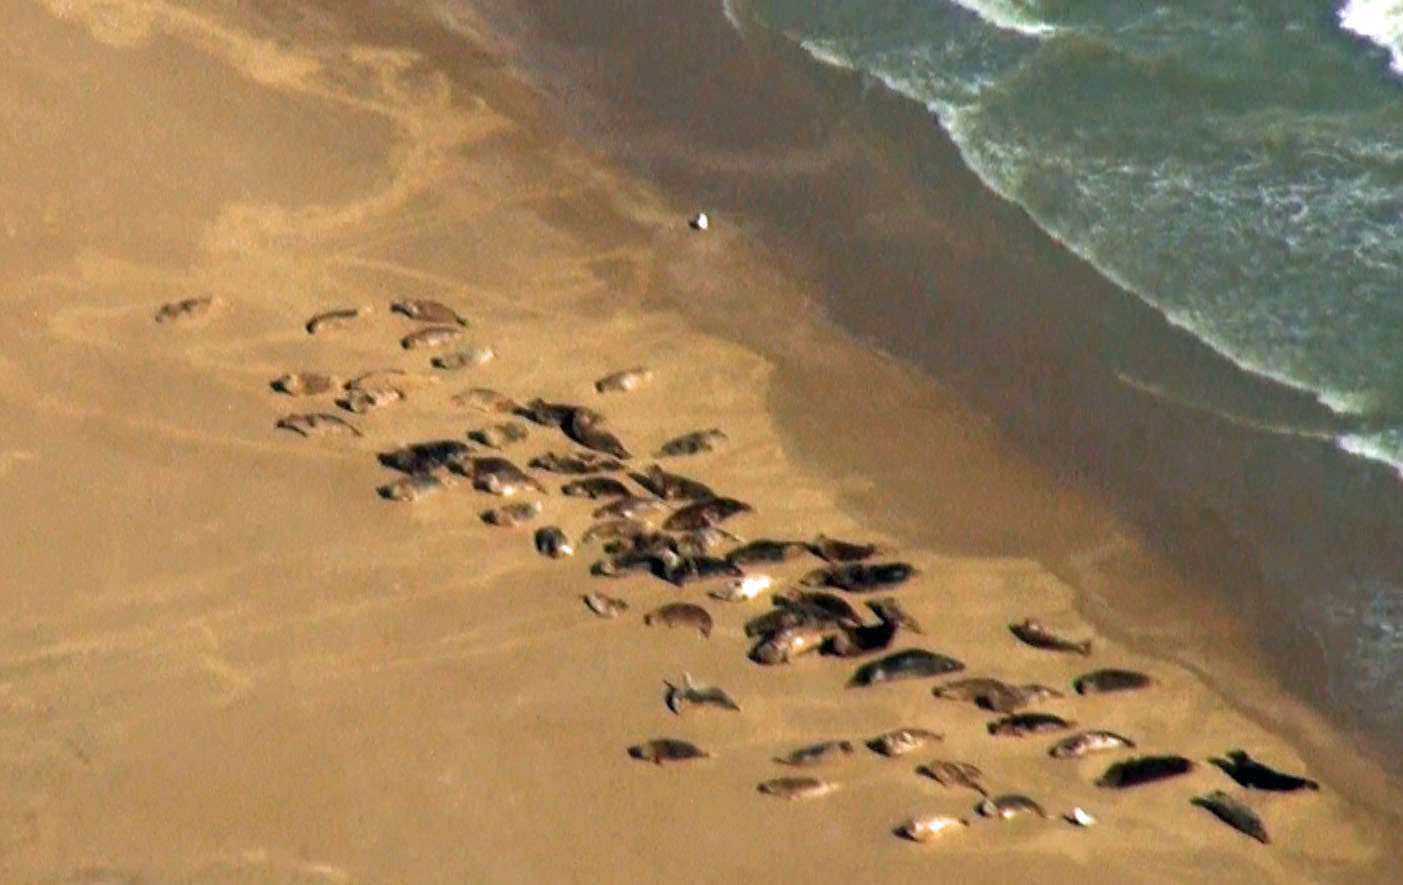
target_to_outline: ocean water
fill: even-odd
[[[1038,224],[1111,278],[1243,368],[1310,392],[1344,419],[1336,444],[1348,452],[1403,468],[1403,0],[1174,0],[1133,3],[1109,0],[727,0],[727,15],[784,33],[825,63],[861,70],[929,107],[986,185],[1026,209]]]

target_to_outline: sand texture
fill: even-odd
[[[804,292],[723,218],[695,233],[681,208],[563,136],[490,38],[465,14],[452,31],[409,4],[18,0],[0,41],[0,349],[0,483],[6,503],[6,615],[0,637],[0,880],[16,882],[481,882],[958,881],[1379,881],[1396,861],[1388,794],[1339,735],[1254,672],[1198,673],[1191,636],[1157,633],[1154,603],[1112,632],[1084,613],[1125,584],[1171,608],[1175,581],[1085,496],[1040,473],[937,387],[848,342],[805,307]],[[571,476],[529,471],[548,490],[494,498],[463,478],[414,502],[385,500],[376,489],[400,477],[375,456],[413,441],[453,439],[512,418],[463,403],[473,387],[598,411],[643,469],[668,438],[720,427],[716,450],[657,462],[754,507],[723,525],[746,539],[873,541],[920,573],[892,592],[926,632],[899,631],[891,649],[921,647],[965,662],[963,674],[846,688],[861,660],[809,655],[779,667],[753,664],[742,626],[772,603],[712,600],[721,579],[674,586],[649,574],[591,577],[602,546],[579,541],[600,502],[558,493]],[[1068,695],[1031,707],[1134,738],[1143,753],[1180,753],[1197,762],[1189,776],[1122,792],[1092,785],[1119,751],[1068,761],[1047,756],[1059,734],[991,738],[992,712],[931,697],[933,685],[973,674],[1050,685]],[[973,791],[945,789],[914,770],[934,757],[975,763],[990,791],[1031,795],[1050,819],[981,820]],[[1319,793],[1246,792],[1206,761],[1237,746],[1281,769],[1321,780]],[[286,373],[326,373],[340,382],[387,369],[377,382],[401,395],[359,415],[335,404],[345,389],[292,397],[271,386]],[[462,314],[461,338],[438,349],[400,345],[425,324],[390,309],[404,299],[434,299]],[[1264,819],[1273,844],[1259,845],[1188,802],[1216,788],[1244,798]],[[1143,669],[1157,685],[1125,695],[1075,697],[1070,680],[1098,666]],[[725,689],[741,708],[668,710],[664,694],[686,674]],[[1088,658],[1027,647],[1007,629],[1028,616],[1094,646]],[[711,757],[670,767],[631,760],[627,747],[659,736],[691,740]],[[495,452],[522,467],[538,454],[579,450],[560,430],[522,420],[528,436]],[[854,741],[856,752],[811,771],[786,770],[771,757],[829,738]],[[859,743],[896,727],[926,727],[945,737],[905,757],[884,758]],[[972,825],[920,846],[892,834],[905,819],[928,812],[964,816]],[[831,794],[790,803],[757,792],[759,782],[798,773],[838,784]],[[643,626],[643,614],[672,601],[703,605],[713,632]],[[296,413],[334,414],[357,432],[303,436],[275,424]],[[746,566],[785,589],[824,563],[807,552],[783,564]],[[542,513],[516,529],[485,524],[483,512],[519,500],[541,501]],[[531,532],[559,525],[576,544],[573,558],[538,555]],[[434,369],[434,355],[490,345],[496,358],[466,369]],[[580,599],[595,590],[626,600],[628,612],[600,619]],[[629,391],[597,391],[597,380],[640,366],[652,374]],[[322,311],[358,308],[358,316],[310,335],[305,324]],[[1078,805],[1099,821],[1081,830],[1060,817]],[[210,300],[157,322],[163,304]],[[1234,635],[1205,614],[1205,636]]]

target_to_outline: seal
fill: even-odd
[[[542,511],[542,505],[538,502],[517,502],[484,511],[481,516],[482,521],[490,525],[503,528],[513,528],[524,524],[535,518]]]
[[[684,673],[682,686],[667,683],[666,704],[675,715],[682,715],[689,706],[710,706],[738,712],[741,708],[725,690],[716,686],[699,683],[688,673]]]
[[[468,408],[489,413],[512,413],[518,408],[515,401],[496,391],[486,388],[471,388],[453,395],[448,401],[451,406],[458,408]]]
[[[616,518],[647,520],[668,508],[664,502],[655,499],[638,497],[628,493],[627,488],[619,484],[619,488],[623,488],[624,494],[616,500],[595,510],[592,515],[595,519]],[[598,495],[592,495],[588,497],[598,497]]]
[[[905,755],[918,749],[929,743],[943,740],[943,735],[926,729],[918,728],[901,728],[886,732],[869,740],[866,745],[878,754],[891,758]]]
[[[993,736],[1022,737],[1028,735],[1064,730],[1073,727],[1076,723],[1051,714],[1035,712],[1027,712],[1008,715],[989,723],[987,727],[988,733]]]
[[[838,627],[857,627],[862,625],[862,619],[851,605],[840,597],[830,593],[819,591],[797,591],[791,590],[775,596],[775,604],[794,610],[800,610],[813,613],[823,620],[830,621]]]
[[[1025,815],[1034,815],[1046,819],[1047,815],[1043,808],[1034,800],[1022,794],[1004,794],[995,797],[987,798],[977,806],[978,813],[985,817],[1006,820]]]
[[[453,326],[430,326],[416,331],[402,338],[400,343],[403,349],[408,350],[430,349],[445,347],[462,339],[466,334],[462,328]]]
[[[337,406],[355,414],[364,414],[404,400],[404,393],[397,388],[385,386],[368,388],[358,387],[349,390],[342,396],[335,400]]]
[[[1271,840],[1260,817],[1244,803],[1219,790],[1191,799],[1189,804],[1209,810],[1222,821],[1242,833],[1264,844],[1270,844]]]
[[[807,586],[830,586],[854,593],[870,592],[900,585],[919,574],[919,570],[908,563],[899,562],[876,564],[854,563],[831,566],[813,571],[803,577],[800,582]]]
[[[737,565],[762,564],[777,564],[785,562],[807,553],[807,545],[801,542],[762,539],[753,541],[732,550],[725,556],[728,560]]]
[[[844,626],[828,640],[823,649],[824,654],[840,657],[856,657],[886,649],[890,646],[898,631],[899,625],[893,622],[882,622],[875,625]]]
[[[873,614],[883,623],[889,623],[914,633],[924,635],[925,632],[917,620],[907,612],[901,604],[893,597],[885,597],[866,601],[866,605]]]
[[[1094,782],[1098,787],[1111,788],[1126,788],[1156,782],[1186,774],[1193,770],[1195,764],[1185,757],[1174,755],[1161,755],[1159,756],[1140,756],[1114,763]]]
[[[678,533],[675,538],[676,548],[682,555],[704,555],[724,544],[741,542],[741,538],[720,528],[708,526],[704,528]]]
[[[723,559],[706,556],[682,556],[671,551],[657,555],[653,570],[655,575],[679,587],[694,581],[722,577],[740,578],[744,573],[737,567]]]
[[[583,407],[570,404],[548,402],[540,398],[534,398],[523,406],[518,406],[516,410],[517,414],[539,425],[549,427],[562,428],[575,412]]]
[[[629,473],[630,477],[641,486],[662,500],[702,500],[716,497],[714,492],[704,484],[663,470],[658,465],[652,464],[645,471]]]
[[[1314,791],[1320,790],[1318,782],[1302,777],[1281,772],[1251,758],[1244,750],[1233,750],[1228,752],[1224,758],[1214,758],[1209,761],[1224,772],[1241,786],[1252,789],[1280,792],[1290,792],[1304,789]]]
[[[858,668],[848,683],[850,687],[860,687],[903,680],[932,677],[964,669],[963,663],[950,657],[920,649],[913,648],[896,652]]]
[[[809,767],[827,763],[840,757],[852,755],[855,751],[854,745],[845,739],[835,741],[828,741],[802,747],[781,756],[774,757],[774,761],[780,764],[798,767]]]
[[[810,549],[813,554],[831,563],[843,563],[861,561],[878,554],[881,550],[877,545],[853,543],[836,539],[820,534],[810,545]]]
[[[155,323],[163,324],[177,322],[183,323],[196,321],[206,318],[222,305],[221,299],[211,296],[184,299],[164,304],[157,311],[154,316]]]
[[[963,761],[934,759],[916,769],[917,773],[930,778],[942,786],[951,789],[958,787],[967,788],[987,797],[987,791],[980,781],[983,775],[981,770],[972,764]]]
[[[648,526],[636,520],[620,518],[608,520],[596,523],[586,530],[581,539],[583,543],[591,543],[597,540],[608,539],[631,538],[645,534],[649,532]]]
[[[452,478],[442,475],[423,473],[409,475],[379,487],[376,492],[384,499],[403,502],[414,502],[453,485]]]
[[[1071,641],[1058,636],[1047,629],[1043,624],[1033,619],[1027,619],[1022,623],[1009,626],[1010,632],[1024,643],[1039,649],[1087,655],[1091,654],[1091,640]]]
[[[529,490],[543,494],[547,491],[540,482],[525,473],[508,459],[500,457],[475,457],[471,459],[470,478],[475,489],[490,494],[507,497]]]
[[[728,441],[727,435],[717,427],[712,429],[690,432],[671,439],[663,443],[654,457],[673,457],[694,455],[714,451],[719,444]]]
[[[654,373],[650,369],[643,367],[634,368],[615,372],[598,379],[595,383],[595,388],[598,393],[621,392],[631,392],[653,381]]]
[[[618,480],[610,477],[589,477],[564,484],[561,488],[561,493],[567,496],[594,499],[610,497],[633,498],[628,487]],[[611,511],[608,515],[632,517],[633,513],[623,513]],[[597,518],[600,511],[596,511]]]
[[[748,655],[751,660],[764,665],[776,665],[788,663],[797,657],[817,650],[822,646],[828,635],[826,631],[818,627],[802,625],[781,629],[765,637],[752,648]]]
[[[404,392],[432,387],[441,383],[441,379],[436,375],[420,372],[413,372],[396,368],[368,371],[348,381],[345,386],[347,391],[362,390],[371,390],[386,387],[391,387]]]
[[[657,738],[629,747],[627,752],[631,758],[652,763],[661,766],[665,764],[685,762],[711,758],[709,754],[691,743],[683,740],[670,738]]]
[[[296,372],[282,375],[271,382],[270,386],[276,391],[285,395],[298,397],[322,395],[340,387],[341,381],[336,376],[314,372]]]
[[[378,454],[377,458],[383,466],[409,474],[431,473],[446,469],[466,473],[471,450],[467,445],[456,440],[433,440],[413,444]]]
[[[491,425],[473,430],[467,434],[469,439],[489,448],[500,449],[525,440],[528,436],[527,426],[515,421],[509,421]]]
[[[628,603],[621,599],[598,592],[592,592],[581,597],[589,609],[601,618],[614,618],[629,609]]]
[[[664,529],[671,531],[690,531],[715,526],[739,514],[753,512],[753,507],[733,498],[719,497],[695,502],[676,511],[664,522]]]
[[[709,638],[713,628],[713,622],[710,614],[702,607],[689,603],[668,603],[646,614],[643,619],[645,625],[673,628],[682,627],[696,629],[703,638]]]
[[[455,311],[442,303],[431,299],[407,299],[391,303],[391,311],[416,321],[449,325],[467,326],[468,322]]]
[[[773,579],[767,575],[751,575],[728,582],[724,587],[709,592],[710,596],[721,601],[734,602],[744,602],[755,598],[773,586]]]
[[[631,459],[630,453],[618,438],[604,427],[605,419],[597,413],[581,407],[572,409],[567,419],[561,424],[561,429],[570,439],[587,448],[623,460]]]
[[[528,465],[533,468],[568,475],[583,475],[606,472],[616,472],[624,469],[624,465],[616,460],[604,457],[594,452],[581,452],[562,455],[557,453],[549,452],[531,459]]]
[[[922,843],[933,841],[945,835],[968,827],[969,822],[961,818],[940,814],[928,814],[911,818],[898,826],[895,830],[896,834],[913,842]]]
[[[1079,733],[1060,740],[1049,749],[1049,755],[1054,758],[1078,758],[1089,754],[1126,748],[1134,749],[1136,745],[1133,741],[1115,733],[1107,731],[1094,730]]]
[[[324,334],[343,330],[355,321],[373,312],[369,306],[358,308],[337,308],[321,312],[311,317],[304,325],[307,334],[312,335]]]
[[[1120,669],[1100,669],[1075,678],[1073,685],[1077,694],[1084,695],[1143,689],[1154,684],[1152,678],[1140,672]]]
[[[756,788],[762,794],[785,800],[808,800],[824,797],[834,792],[839,788],[834,783],[813,777],[782,777],[762,782]]]
[[[430,365],[434,368],[445,371],[456,371],[479,367],[495,359],[496,355],[494,348],[490,346],[473,346],[456,351],[440,354],[431,358]]]
[[[360,438],[363,434],[357,428],[338,416],[326,413],[297,413],[288,415],[275,422],[275,428],[289,430],[305,437],[329,435],[349,435]]]
[[[541,555],[555,559],[572,556],[575,550],[563,530],[555,526],[549,526],[538,529],[534,535],[533,541],[536,549]]]

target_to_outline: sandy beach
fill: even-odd
[[[695,232],[691,206],[571,136],[486,23],[459,9],[451,27],[422,4],[23,0],[0,39],[0,165],[0,393],[9,416],[0,439],[0,478],[8,504],[8,616],[0,637],[1,880],[17,882],[315,882],[914,881],[934,875],[976,882],[1396,881],[1400,798],[1384,773],[1335,725],[1278,686],[1247,632],[1087,490],[1039,464],[943,385],[858,343],[820,312],[811,283],[721,213]],[[920,647],[963,661],[968,675],[1047,684],[1068,695],[1031,708],[1134,738],[1140,753],[1179,753],[1196,763],[1187,776],[1119,791],[1093,784],[1126,751],[1052,760],[1047,748],[1065,733],[994,738],[987,710],[931,696],[949,677],[847,688],[859,661],[812,654],[778,667],[752,663],[744,624],[772,603],[714,601],[707,581],[679,588],[649,575],[591,577],[602,547],[580,541],[600,503],[557,493],[568,477],[537,470],[543,513],[517,529],[486,525],[480,514],[504,503],[465,480],[416,502],[385,501],[375,490],[398,477],[376,455],[416,441],[456,438],[506,419],[462,404],[472,387],[597,410],[644,469],[666,439],[715,427],[728,437],[715,451],[657,462],[754,507],[723,525],[745,539],[873,541],[920,573],[893,593],[925,632],[900,631],[890,650]],[[932,729],[944,740],[893,760],[865,750],[808,772],[839,785],[833,795],[791,803],[758,794],[757,783],[792,773],[772,758],[820,740],[863,741],[899,726]],[[425,325],[391,311],[403,299],[435,299],[464,315],[461,343],[493,348],[491,362],[450,372],[400,341]],[[336,394],[288,397],[270,384],[289,371],[352,377],[395,369],[404,398],[360,416],[335,406]],[[914,770],[934,757],[976,764],[990,792],[1034,797],[1049,819],[983,820],[974,791],[944,788]],[[1236,748],[1322,786],[1293,794],[1244,790],[1207,761]],[[1215,789],[1243,798],[1264,820],[1273,844],[1257,844],[1189,801]],[[669,711],[664,691],[687,673],[726,689],[742,709]],[[1071,680],[1100,666],[1145,671],[1156,683],[1140,692],[1076,696]],[[667,767],[631,760],[626,748],[658,736],[693,741],[711,758]],[[712,635],[643,625],[644,613],[673,601],[704,605],[716,622]],[[893,827],[923,812],[963,816],[971,826],[925,846],[896,838]],[[1030,648],[1008,630],[1028,617],[1093,646],[1088,657]],[[557,429],[524,422],[529,436],[497,453],[523,467],[535,456],[578,449]],[[274,426],[291,413],[334,413],[360,433],[303,437]],[[558,561],[536,553],[533,529],[561,526],[579,550]],[[790,586],[824,562],[807,556],[750,570]],[[598,393],[597,379],[640,365],[653,379],[632,392]],[[308,319],[332,308],[365,309],[342,329],[309,335]],[[580,599],[597,590],[628,601],[619,618],[597,618]],[[212,298],[204,315],[156,322],[162,304]],[[1086,829],[1060,819],[1076,806],[1098,818]]]

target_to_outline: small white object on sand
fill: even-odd
[[[690,222],[690,226],[695,230],[704,231],[708,229],[709,225],[709,219],[707,213],[703,212],[695,216]]]
[[[1080,807],[1075,807],[1064,816],[1068,822],[1081,827],[1089,827],[1093,825],[1097,822],[1095,817]]]
[[[763,592],[771,588],[773,581],[771,577],[764,575],[752,575],[730,582],[723,589],[711,591],[710,595],[718,600],[738,602],[751,600]]]

